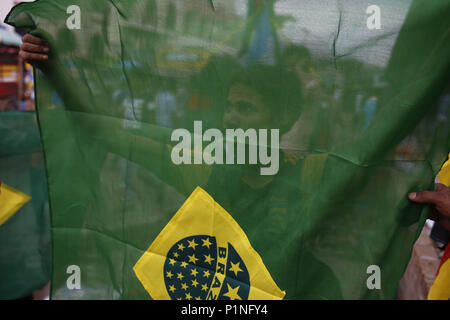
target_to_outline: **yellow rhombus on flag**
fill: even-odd
[[[26,203],[32,198],[23,193],[3,183],[0,186],[0,226],[3,224],[15,213]]]
[[[152,298],[156,300],[195,300],[279,300],[284,298],[285,292],[280,290],[272,278],[259,255],[252,247],[244,232],[228,212],[224,209],[203,189],[197,187],[139,260],[134,267],[135,274]]]

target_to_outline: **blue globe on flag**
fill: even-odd
[[[248,299],[250,287],[249,273],[242,259],[231,244],[227,242],[227,246],[218,246],[215,237],[204,235],[197,235],[184,238],[173,245],[168,252],[164,267],[164,279],[167,291],[172,300],[244,300]]]

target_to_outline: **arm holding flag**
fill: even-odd
[[[450,188],[447,186],[450,185],[450,159],[443,166],[438,175],[438,180],[443,183],[435,183],[435,191],[423,191],[409,194],[410,200],[420,203],[427,203],[432,204],[430,212],[429,218],[435,221],[448,230],[450,230]],[[450,299],[450,246],[448,244],[443,256],[433,284],[428,295],[428,300],[445,300]]]

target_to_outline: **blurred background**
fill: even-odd
[[[23,31],[15,30],[11,27],[3,23],[4,19],[11,8],[18,3],[27,1],[9,0],[2,0],[0,7],[0,98],[0,111],[11,111],[15,110],[30,111],[35,110],[34,99],[33,78],[31,65],[24,63],[18,55],[19,48]]]

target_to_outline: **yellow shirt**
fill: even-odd
[[[450,259],[447,259],[441,266],[438,273],[428,294],[428,300],[446,300],[450,299]],[[450,154],[449,156],[449,160],[446,161],[437,176],[443,185],[450,186]]]

